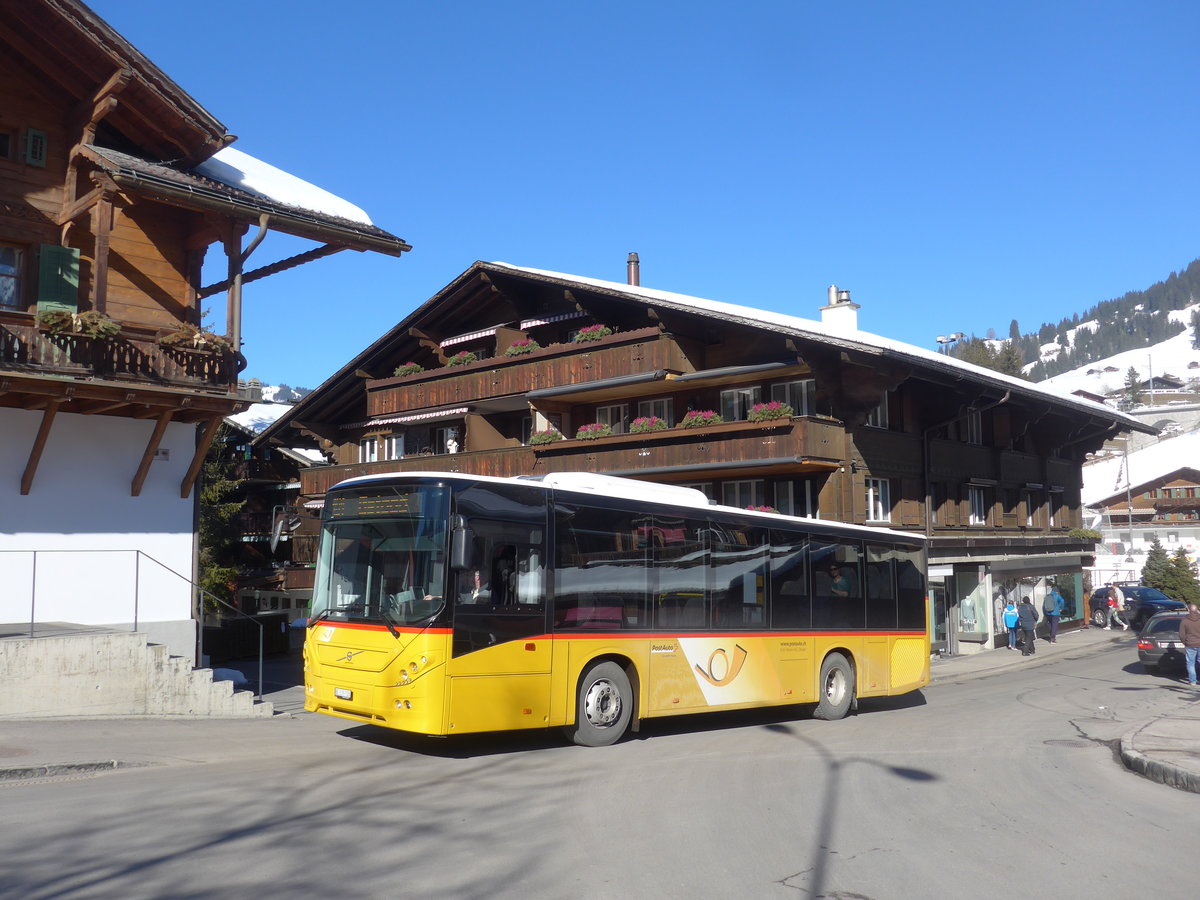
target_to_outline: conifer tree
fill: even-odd
[[[1009,339],[1012,341],[1017,341],[1021,339],[1021,334],[1017,319],[1014,318],[1010,323],[1009,334]]]
[[[236,435],[227,425],[222,424],[206,456],[199,479],[199,509],[198,538],[199,542],[198,583],[202,590],[233,606],[234,586],[240,571],[238,565],[241,536],[237,520],[245,504],[240,491],[243,482],[237,478],[235,459],[230,446]],[[214,612],[216,605],[209,597],[203,597],[203,608]]]
[[[1153,538],[1141,576],[1142,584],[1164,591],[1164,586],[1170,579],[1170,560],[1158,537]]]
[[[1172,598],[1186,602],[1200,602],[1200,581],[1197,577],[1197,569],[1196,564],[1192,562],[1185,549],[1180,545],[1169,560],[1170,584],[1162,591]]]

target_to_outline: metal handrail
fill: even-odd
[[[37,592],[37,561],[39,554],[62,554],[83,553],[134,554],[133,609],[132,631],[137,632],[140,596],[141,557],[145,558],[191,586],[194,591],[192,609],[198,611],[198,650],[199,658],[203,660],[204,608],[196,604],[197,597],[211,599],[237,616],[254,622],[258,629],[258,687],[257,698],[260,702],[263,696],[264,622],[232,606],[161,561],[139,549],[127,549],[107,548],[101,549],[53,548],[49,549],[12,549],[0,550],[0,554],[17,553],[30,554],[32,558],[30,596],[30,638],[35,637]]]

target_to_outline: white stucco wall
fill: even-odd
[[[155,640],[170,643],[172,653],[190,657],[194,651],[191,578],[195,540],[193,528],[194,490],[187,500],[179,497],[180,484],[195,450],[196,425],[170,424],[160,446],[170,458],[153,461],[139,497],[131,496],[131,484],[155,424],[153,419],[141,420],[59,413],[55,420],[29,495],[20,495],[20,482],[43,415],[36,411],[0,409],[0,623],[57,622],[125,626],[135,622]]]

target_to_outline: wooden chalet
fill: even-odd
[[[979,649],[996,633],[984,610],[998,593],[1055,580],[1074,592],[1093,545],[1070,534],[1080,524],[1080,467],[1085,457],[1120,430],[1148,428],[1114,409],[857,330],[857,304],[832,287],[819,322],[640,287],[635,257],[625,284],[492,263],[476,263],[365,350],[259,436],[258,441],[308,442],[337,461],[301,472],[303,502],[316,507],[329,486],[348,477],[378,472],[440,470],[502,476],[583,470],[699,487],[717,502],[927,533],[930,537],[934,638],[948,649]],[[290,587],[310,588],[311,572],[296,571]]]
[[[0,569],[22,586],[12,594],[13,611],[0,604],[0,621],[28,619],[31,602],[25,584],[51,590],[26,557],[88,546],[146,554],[155,541],[134,542],[132,533],[172,534],[159,562],[186,580],[193,570],[192,490],[207,447],[223,418],[246,405],[239,393],[242,288],[268,275],[350,248],[398,255],[411,248],[348,204],[314,201],[324,193],[229,147],[235,136],[88,7],[77,0],[0,0],[0,535]],[[65,599],[41,603],[43,611],[73,621],[129,622],[132,601],[117,601],[105,611]],[[285,260],[249,260],[270,230],[313,241],[313,249]],[[222,294],[229,309],[222,336],[201,329],[201,302]],[[208,285],[201,279],[205,255],[213,248],[224,255],[223,277]],[[160,613],[191,628],[188,603]],[[126,509],[129,498],[142,498],[143,506]],[[174,541],[186,538],[186,555]],[[52,535],[40,545],[32,535]]]

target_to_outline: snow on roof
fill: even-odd
[[[1200,452],[1200,432],[1193,432],[1159,441],[1128,454],[1129,470],[1128,484],[1135,488],[1184,467],[1200,467],[1196,462]],[[1083,467],[1083,482],[1081,497],[1084,506],[1096,505],[1107,499],[1124,492],[1127,484],[1124,468],[1125,454],[1117,454],[1088,464]]]
[[[327,191],[232,147],[226,147],[216,152],[212,157],[196,166],[194,171],[219,182],[283,204],[342,218],[365,225],[374,225],[364,210]]]
[[[966,372],[1010,385],[1026,393],[1039,394],[1076,408],[1102,414],[1105,419],[1115,420],[1139,431],[1146,431],[1146,426],[1142,422],[1095,401],[1072,395],[1069,389],[1046,382],[1035,383],[967,363],[950,356],[859,330],[850,331],[819,322],[780,313],[638,286],[495,262],[490,264],[519,272],[575,282],[625,294],[640,300],[648,300],[743,321],[750,325],[768,324],[832,343],[884,351],[905,357],[917,359],[940,368]]]

